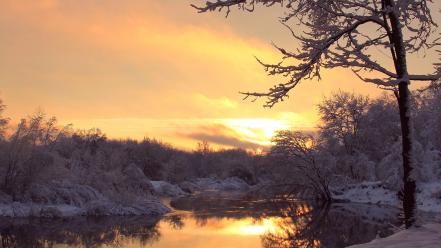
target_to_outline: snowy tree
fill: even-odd
[[[204,6],[193,6],[200,12],[206,12],[226,9],[227,15],[232,7],[252,12],[257,5],[270,7],[280,3],[284,8],[284,14],[280,22],[286,26],[294,38],[300,42],[300,48],[293,52],[274,45],[281,53],[283,57],[281,62],[276,64],[269,64],[259,61],[270,75],[282,75],[287,78],[286,82],[279,83],[265,92],[244,92],[246,97],[263,97],[267,99],[265,106],[270,107],[286,98],[291,90],[305,79],[321,79],[321,69],[342,68],[349,68],[363,80],[394,91],[398,102],[402,135],[403,177],[404,191],[403,205],[406,227],[410,227],[414,223],[416,202],[415,196],[416,184],[412,174],[414,166],[412,155],[412,131],[410,108],[410,98],[409,85],[411,81],[424,81],[433,82],[439,79],[441,70],[436,67],[433,75],[421,75],[409,73],[407,61],[408,54],[431,49],[438,45],[437,37],[433,37],[437,26],[432,18],[430,8],[431,0],[217,0],[213,2],[206,1]],[[381,63],[373,57],[379,51],[390,53],[392,67],[386,63]],[[303,28],[303,33],[293,28]]]
[[[361,140],[361,146],[364,153],[374,162],[378,162],[384,158],[392,145],[399,141],[400,137],[400,123],[398,109],[394,102],[394,98],[387,94],[385,94],[379,98],[373,99],[370,103],[368,109],[363,118],[362,126],[359,135]]]
[[[2,114],[4,111],[6,107],[6,105],[4,105],[2,100],[0,98],[0,140],[4,138],[4,135],[6,127],[9,121],[9,119],[3,117]]]
[[[16,196],[27,189],[36,175],[40,172],[42,167],[52,163],[52,157],[44,147],[49,147],[55,140],[58,136],[59,131],[56,127],[56,118],[46,118],[43,112],[38,112],[26,119],[22,119],[18,125],[15,131],[10,138],[7,149],[7,156],[4,162],[5,171],[2,180],[1,188],[6,192],[11,194],[15,200]]]
[[[417,131],[416,134],[418,139],[426,146],[430,146],[430,144],[440,149],[441,147],[441,88],[435,88],[425,91],[420,94],[416,95],[416,102],[415,121],[414,125]]]
[[[283,130],[276,133],[272,140],[274,144],[269,154],[270,157],[279,158],[280,162],[290,165],[293,174],[297,174],[297,178],[293,178],[294,175],[290,175],[288,176],[296,181],[296,186],[311,187],[323,199],[330,200],[332,196],[329,188],[330,182],[327,171],[329,170],[321,163],[321,159],[319,158],[320,152],[317,148],[317,141],[313,136],[308,134],[286,130]],[[305,181],[305,185],[301,185],[301,181]]]
[[[367,110],[369,102],[369,98],[361,95],[357,95],[340,91],[325,99],[318,105],[318,108],[322,124],[319,126],[321,135],[326,139],[335,139],[339,143],[343,145],[347,154],[352,156],[359,147],[359,132],[363,116]]]

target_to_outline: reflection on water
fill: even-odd
[[[51,219],[38,219],[34,218],[26,219],[20,219],[0,218],[0,247],[4,248],[15,247],[58,247],[62,244],[66,247],[124,247],[127,240],[137,240],[141,246],[148,246],[158,240],[160,236],[157,225],[158,220],[135,217],[117,217],[91,218],[82,217],[78,218],[49,220]]]
[[[329,206],[323,206],[294,201],[268,201],[198,198],[181,198],[170,204],[178,210],[160,220],[147,217],[130,217],[78,218],[53,220],[41,219],[0,219],[0,248],[19,247],[145,247],[163,248],[168,247],[217,248],[223,247],[236,248],[260,247],[267,248],[310,247],[342,247],[353,244],[367,242],[379,235],[384,236],[391,234],[391,224],[396,224],[397,211],[389,208],[364,205],[345,204]]]
[[[399,225],[395,217],[399,214],[391,209],[387,210],[372,206],[358,205],[328,206],[330,205],[314,206],[306,204],[291,204],[280,212],[281,216],[277,224],[277,231],[265,233],[262,237],[262,245],[264,248],[289,247],[344,247],[349,245],[368,242],[377,236],[384,237],[392,234],[391,224]]]

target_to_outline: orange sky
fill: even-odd
[[[383,92],[372,85],[361,82],[349,71],[337,70],[325,72],[321,82],[305,82],[295,89],[289,100],[270,109],[262,109],[263,102],[242,101],[238,91],[249,90],[263,90],[269,88],[277,79],[268,77],[256,62],[253,55],[270,62],[278,61],[279,56],[270,45],[271,41],[289,47],[296,47],[287,32],[277,21],[277,16],[281,13],[279,8],[259,9],[254,14],[234,12],[226,19],[220,13],[198,14],[188,4],[202,2],[197,0],[135,0],[127,1],[109,0],[105,1],[51,0],[2,0],[0,11],[0,96],[8,106],[6,115],[16,120],[41,108],[47,113],[58,117],[61,123],[73,123],[76,128],[100,127],[111,138],[132,138],[153,137],[173,144],[181,148],[194,148],[198,140],[206,140],[214,145],[257,149],[268,144],[268,140],[275,130],[283,128],[312,129],[317,121],[315,105],[326,95],[340,89],[377,96]],[[416,63],[418,69],[430,68],[429,59]]]

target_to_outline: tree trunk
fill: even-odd
[[[391,53],[394,59],[394,63],[398,78],[400,81],[398,87],[398,93],[397,95],[400,115],[400,119],[402,135],[402,147],[403,169],[403,200],[402,198],[404,217],[404,223],[407,229],[415,223],[416,203],[415,192],[416,194],[416,185],[415,180],[412,176],[413,165],[412,142],[412,135],[410,99],[410,93],[408,87],[410,83],[408,76],[406,48],[403,39],[402,26],[398,14],[393,11],[396,8],[394,0],[382,0],[383,10],[385,13],[385,22],[388,23],[386,16],[388,16],[390,23],[390,32],[388,34],[391,46]]]
[[[400,117],[402,136],[402,147],[403,169],[403,184],[404,186],[403,191],[402,200],[404,215],[404,219],[405,227],[408,228],[412,226],[415,222],[416,206],[416,199],[415,195],[416,191],[416,184],[415,180],[412,176],[413,165],[412,152],[413,145],[412,142],[412,132],[410,108],[410,93],[408,88],[409,82],[407,81],[403,81],[399,83],[398,103],[399,107]]]

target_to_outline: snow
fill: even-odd
[[[95,189],[90,186],[86,185],[75,184],[68,181],[54,181],[44,184],[33,184],[33,185],[29,192],[31,200],[35,203],[46,204],[50,203],[55,204],[62,204],[82,206],[91,201],[104,201],[105,197],[99,192]]]
[[[100,202],[97,201],[91,202],[83,206],[77,206],[65,204],[45,204],[25,203],[15,202],[8,204],[0,204],[0,216],[7,217],[32,217],[55,218],[79,216],[99,216],[122,215],[146,215],[159,216],[171,211],[158,200],[145,200],[143,201],[132,204],[122,205],[108,201]]]
[[[187,181],[183,181],[185,182],[179,183],[179,187],[184,191],[189,193],[193,193],[197,192],[201,190],[200,187],[193,182]]]
[[[344,200],[352,202],[361,203],[369,203],[383,205],[399,206],[400,202],[397,196],[397,193],[384,187],[381,182],[362,182],[364,183],[348,185],[339,189],[333,190],[333,198],[339,200]]]
[[[437,248],[441,247],[441,224],[434,224],[427,224],[421,227],[419,227],[401,231],[390,236],[382,239],[376,239],[368,243],[359,245],[349,246],[352,248],[417,248],[423,247],[428,248]]]
[[[210,178],[198,178],[190,182],[183,182],[178,186],[165,181],[150,181],[146,179],[142,172],[133,166],[129,166],[124,172],[125,177],[114,180],[113,186],[123,190],[123,194],[127,196],[134,194],[127,198],[118,199],[122,197],[108,191],[105,177],[98,183],[92,186],[73,183],[67,180],[55,181],[34,184],[27,197],[24,201],[14,202],[11,197],[5,194],[0,194],[0,216],[11,217],[56,217],[89,216],[128,215],[161,215],[166,213],[171,210],[163,204],[156,196],[165,197],[179,197],[188,195],[190,193],[198,193],[215,194],[235,192],[247,192],[250,187],[246,182],[241,179],[233,177],[222,180]]]
[[[428,212],[435,212],[440,213],[441,211],[441,182],[431,182],[429,183],[425,183],[418,186],[417,201],[417,205],[420,210]]]
[[[240,193],[245,193],[250,190],[250,186],[243,180],[239,178],[235,177],[230,177],[225,179],[205,178],[197,178],[193,180],[189,181],[185,181],[175,185],[165,181],[151,181],[156,195],[164,197],[174,197],[185,196],[189,194],[199,194],[201,193],[206,194],[235,193],[242,192]]]
[[[219,180],[210,178],[199,178],[192,182],[200,191],[245,191],[249,190],[250,186],[243,180],[239,178],[235,177],[231,177],[223,180]]]
[[[152,215],[157,216],[162,215],[170,211],[156,196],[152,195],[153,186],[140,170],[133,166],[128,166],[120,177],[108,179],[106,175],[102,175],[100,179],[93,186],[84,184],[75,183],[68,180],[54,180],[46,182],[37,183],[33,183],[28,192],[22,197],[15,201],[8,195],[0,192],[0,216],[9,217],[45,217],[49,218],[56,217],[89,216],[132,215]]]
[[[185,181],[179,184],[179,187],[184,191],[190,193],[198,193],[231,192],[244,192],[244,193],[249,191],[251,187],[243,180],[237,177],[230,177],[225,179],[205,178],[197,178],[191,181]]]
[[[182,190],[179,186],[169,183],[165,181],[151,181],[152,184],[155,192],[157,195],[162,196],[174,197],[183,196],[187,195],[187,193]]]
[[[365,203],[383,205],[388,205],[397,207],[401,207],[401,202],[398,198],[398,192],[388,189],[380,182],[365,182],[358,184],[354,184],[339,188],[333,189],[333,198],[340,201],[347,201],[359,203]],[[441,213],[441,182],[432,182],[428,183],[420,183],[417,188],[417,205],[419,210],[429,212]]]
[[[56,217],[89,216],[128,215],[161,215],[171,211],[156,197],[176,197],[185,196],[191,193],[199,193],[216,194],[228,192],[246,192],[251,187],[241,179],[233,177],[222,180],[210,178],[198,178],[190,182],[184,182],[180,184],[184,187],[184,191],[180,186],[164,181],[149,181],[137,167],[129,166],[124,170],[123,177],[110,180],[103,175],[103,179],[92,186],[79,184],[66,180],[53,181],[33,184],[27,196],[19,201],[13,201],[11,197],[4,193],[0,194],[0,216],[11,217]],[[107,182],[113,182],[112,186],[118,188],[121,196],[110,190]]]

